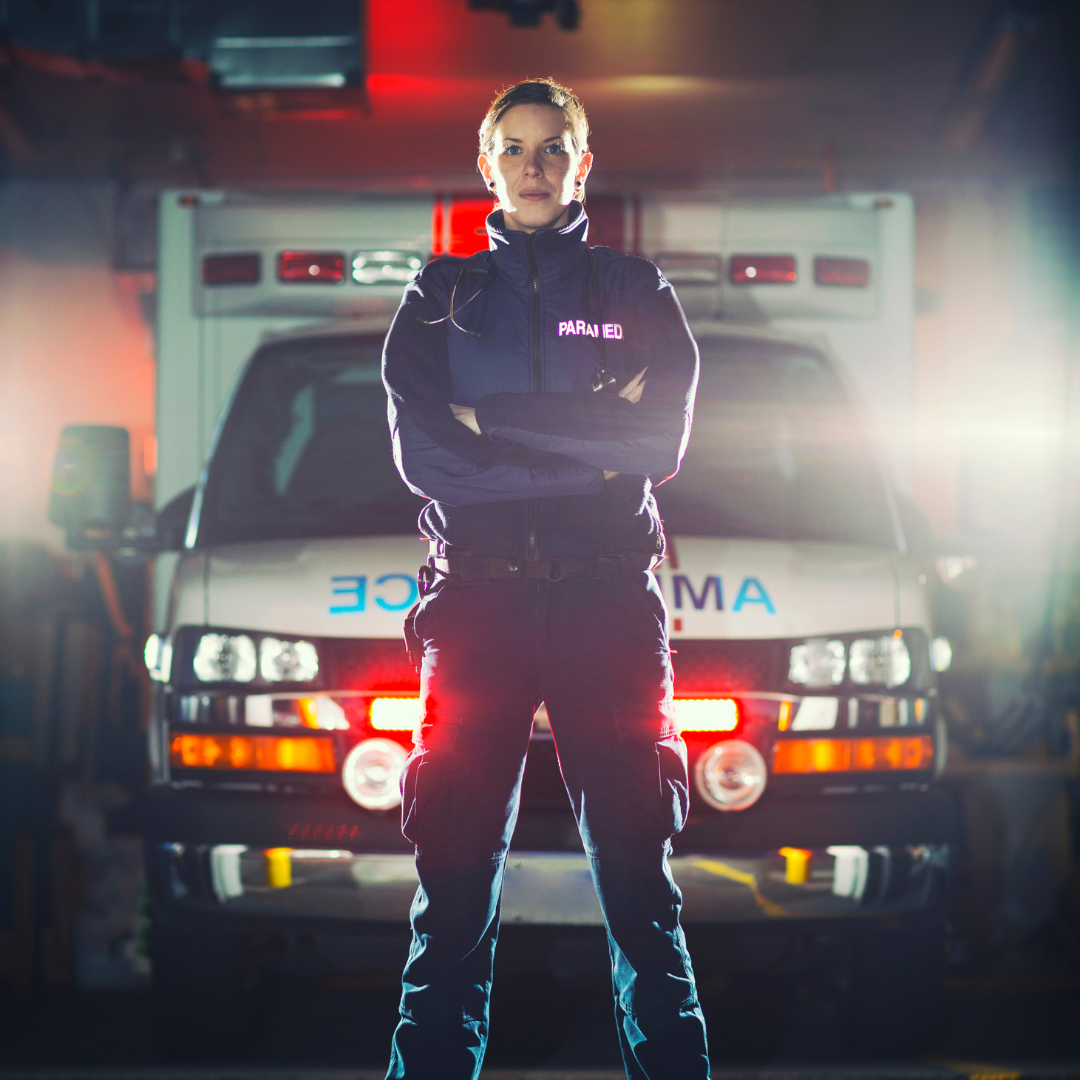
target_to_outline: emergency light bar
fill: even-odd
[[[671,284],[719,285],[721,281],[722,261],[719,255],[676,252],[659,252],[654,257],[654,262]]]
[[[336,772],[332,743],[326,738],[301,737],[211,735],[182,734],[173,736],[170,746],[170,760],[173,767],[330,773]]]
[[[202,282],[204,286],[215,286],[249,284],[258,284],[261,278],[261,256],[257,253],[229,253],[204,256],[202,263]]]
[[[352,259],[352,277],[354,282],[361,285],[406,284],[414,279],[424,263],[420,253],[415,251],[387,250],[357,251]]]
[[[278,280],[283,283],[300,283],[341,284],[345,278],[345,254],[340,252],[305,252],[283,251],[278,257]]]
[[[870,264],[867,260],[861,259],[826,257],[816,257],[814,261],[814,282],[820,286],[851,287],[864,288],[870,285]]]
[[[910,737],[882,737],[843,739],[784,739],[775,743],[772,770],[774,774],[793,774],[909,770],[925,770],[932,767],[934,754],[932,735]]]
[[[729,264],[729,277],[732,284],[745,285],[780,284],[794,284],[797,279],[795,256],[785,255],[732,255]]]

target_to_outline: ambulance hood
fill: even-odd
[[[672,636],[703,639],[750,639],[807,637],[913,625],[927,626],[927,610],[917,574],[910,562],[898,553],[865,546],[755,540],[720,540],[704,538],[676,538],[669,542],[669,559],[656,571],[671,617]]]
[[[915,571],[901,555],[879,549],[844,545],[677,537],[670,542],[671,556],[656,572],[668,606],[673,638],[749,639],[801,637],[904,626],[927,626],[926,604]],[[399,638],[403,617],[416,600],[416,570],[426,557],[426,543],[408,535],[324,540],[278,541],[223,546],[185,556],[177,572],[170,630],[182,625],[203,625],[287,634],[353,638]]]

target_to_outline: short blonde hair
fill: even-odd
[[[505,113],[515,106],[523,104],[538,104],[558,109],[563,112],[573,145],[579,153],[588,152],[589,127],[584,108],[579,98],[568,88],[549,78],[524,81],[504,89],[492,102],[479,129],[479,143],[480,153],[487,155],[493,152],[495,130]]]

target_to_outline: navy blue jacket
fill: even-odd
[[[432,500],[420,514],[421,532],[455,553],[537,559],[594,557],[603,552],[662,552],[665,543],[651,487],[676,473],[689,435],[698,366],[697,349],[674,291],[653,263],[603,247],[587,248],[587,214],[576,203],[570,224],[528,234],[504,229],[500,211],[486,219],[490,250],[467,259],[445,258],[431,262],[407,288],[384,346],[383,371],[396,464],[411,490]],[[620,388],[646,367],[644,394],[637,404],[591,388],[591,379],[604,362]],[[482,435],[475,434],[454,418],[449,403],[474,407]],[[604,470],[620,474],[605,482]]]

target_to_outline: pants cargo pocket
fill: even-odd
[[[424,718],[418,731],[416,745],[407,760],[402,776],[402,832],[406,839],[421,849],[442,845],[453,845],[457,809],[459,765],[454,752],[462,722],[460,717],[441,717],[434,721]]]

